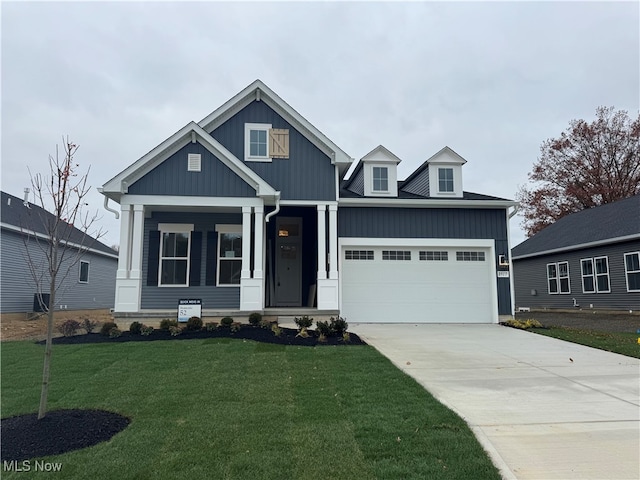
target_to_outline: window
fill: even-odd
[[[271,128],[271,124],[259,124],[247,123],[245,126],[245,161],[258,161],[269,162],[271,161],[269,145],[269,132]]]
[[[480,251],[481,252],[475,251],[456,251],[456,261],[485,261],[485,253]]]
[[[598,293],[609,293],[610,291],[609,277],[608,266],[608,257],[604,256],[605,257],[598,257],[594,258],[595,267],[596,283],[596,288]]]
[[[610,291],[608,264],[608,257],[604,256],[602,257],[590,258],[581,260],[581,266],[583,293],[609,293]]]
[[[411,251],[389,251],[383,250],[382,255],[382,260],[411,260]]]
[[[448,261],[448,251],[419,251],[419,259],[422,261]]]
[[[555,263],[547,264],[548,290],[549,294],[566,294],[570,293],[569,270],[568,262]]]
[[[235,286],[240,285],[241,272],[242,266],[242,225],[217,225],[216,230],[218,233],[218,255],[217,286]]]
[[[625,269],[627,285],[627,292],[640,292],[640,252],[633,252],[629,253],[624,253]]]
[[[345,250],[345,260],[374,260],[374,254],[373,250]]]
[[[593,265],[593,259],[582,259],[581,262],[582,279],[582,283],[583,293],[596,293]]]
[[[373,181],[373,191],[380,192],[384,192],[388,191],[388,167],[372,167]]]
[[[89,279],[89,262],[87,261],[80,261],[79,272],[79,282],[82,283],[88,283]]]
[[[159,224],[160,236],[159,282],[159,286],[188,286],[189,272],[189,260],[191,237],[191,231],[194,225],[164,224]]]
[[[453,168],[439,168],[438,171],[438,188],[439,192],[450,193],[454,193],[454,187]]]

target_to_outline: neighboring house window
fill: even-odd
[[[610,293],[610,288],[608,266],[608,258],[606,256],[590,259],[582,259],[581,264],[583,293]]]
[[[419,259],[422,261],[448,261],[448,251],[419,251]]]
[[[582,283],[583,293],[596,293],[594,270],[593,269],[593,259],[582,259],[581,262],[582,279]]]
[[[218,253],[217,286],[236,286],[240,285],[241,272],[242,266],[242,225],[217,225],[216,229],[218,233]]]
[[[345,250],[345,260],[374,260],[374,254],[373,250]]]
[[[595,269],[596,279],[596,288],[598,293],[609,293],[610,291],[609,275],[608,266],[608,257],[604,256],[605,257],[598,257],[594,258]]]
[[[89,279],[89,262],[87,261],[80,261],[79,274],[79,282],[82,283],[88,283]]]
[[[383,250],[382,255],[382,260],[411,260],[411,251],[389,251]]]
[[[558,263],[552,263],[547,265],[548,287],[549,294],[570,294],[569,269],[568,262],[560,262]]]
[[[160,242],[159,277],[159,286],[188,286],[189,272],[189,260],[192,225],[168,225],[161,229]]]
[[[388,191],[388,167],[375,167],[375,165],[372,169],[373,181],[373,191],[378,192],[384,192]]]
[[[485,261],[485,253],[476,251],[456,251],[456,261]]]
[[[453,168],[438,168],[438,178],[439,192],[450,193],[454,193],[454,187]]]
[[[267,162],[271,161],[269,146],[269,132],[271,128],[271,124],[259,124],[247,123],[245,126],[245,161],[263,161]]]
[[[627,292],[640,292],[640,252],[633,252],[624,254],[625,264],[625,269],[627,285]]]

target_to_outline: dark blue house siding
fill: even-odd
[[[167,212],[154,212],[150,218],[145,219],[142,268],[143,277],[141,307],[143,309],[162,309],[177,308],[178,300],[184,298],[202,298],[203,308],[208,309],[238,309],[240,305],[240,287],[217,287],[213,285],[206,285],[206,262],[207,254],[215,255],[216,251],[207,253],[207,232],[214,231],[216,224],[242,224],[242,217],[240,213],[189,213]],[[149,286],[146,281],[148,268],[149,246],[149,232],[158,229],[158,223],[179,223],[194,224],[194,232],[203,232],[203,236],[201,256],[201,266],[200,285],[187,287],[167,287]]]
[[[516,307],[576,309],[581,308],[585,309],[640,310],[640,292],[627,292],[624,262],[624,253],[640,251],[640,240],[625,242],[529,258],[513,260]],[[581,267],[581,259],[598,257],[607,255],[609,268],[610,293],[583,293]],[[549,294],[547,282],[547,263],[569,262],[570,294]],[[574,307],[574,298],[579,307]]]
[[[282,192],[281,198],[285,200],[336,200],[334,167],[328,157],[278,114],[263,102],[254,101],[213,131],[211,135],[239,159],[244,162],[245,135],[245,123],[267,123],[276,128],[289,130],[289,151],[290,155],[288,159],[273,159],[271,163],[246,162],[247,166],[253,170],[271,186]]]
[[[189,143],[129,187],[128,194],[159,195],[212,196],[225,197],[254,197],[256,194],[255,190],[223,163],[200,143]],[[201,172],[192,172],[187,170],[187,158],[189,153],[201,154]]]
[[[495,240],[496,258],[496,266],[499,254],[508,255],[508,247],[506,213],[504,209],[460,209],[444,208],[440,209],[359,207],[338,207],[338,237],[398,238],[491,239]],[[508,278],[497,278],[498,306],[500,315],[511,315],[510,282]]]

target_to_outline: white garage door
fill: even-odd
[[[489,248],[414,247],[344,246],[341,251],[342,305],[341,314],[351,322],[376,323],[493,323],[497,321],[497,302],[495,290],[495,274]]]

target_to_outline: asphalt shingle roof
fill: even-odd
[[[512,249],[512,257],[528,256],[538,254],[552,250],[565,249],[575,246],[636,235],[640,235],[640,194],[632,197],[565,216]]]
[[[487,195],[464,191],[462,198],[444,198],[424,196],[400,190],[400,185],[404,182],[398,182],[398,197],[387,197],[365,196],[346,189],[349,183],[343,183],[342,187],[340,190],[340,198],[343,199],[362,198],[387,200],[391,202],[395,200],[410,199],[439,200],[455,201],[456,200],[474,200],[497,201],[503,201],[507,202],[512,200]]]

